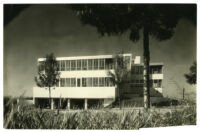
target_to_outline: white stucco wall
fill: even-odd
[[[101,98],[115,98],[115,87],[78,87],[80,88],[74,87],[56,87],[54,90],[52,87],[51,93],[51,97],[54,98],[81,98],[94,98],[92,99]],[[33,92],[34,98],[48,98],[49,96],[49,92],[48,88],[33,87]]]

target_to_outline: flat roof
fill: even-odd
[[[79,56],[65,57],[56,57],[56,60],[71,60],[86,59],[95,59],[108,58],[112,58],[116,55],[96,55],[94,56]],[[132,56],[132,54],[128,53],[124,54],[122,55],[124,56]],[[38,58],[38,61],[43,61],[47,58]]]

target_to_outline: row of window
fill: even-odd
[[[110,77],[98,77],[100,78],[94,77],[93,78],[91,77],[89,78],[61,78],[60,81],[60,87],[110,87],[115,85],[111,82],[110,78],[111,79]]]
[[[58,61],[59,65],[59,71],[66,71],[83,70],[98,70],[109,69],[113,69],[113,59],[83,59],[81,60],[64,60]]]
[[[114,67],[114,62],[113,58],[106,58],[104,59],[88,59],[72,60],[59,60],[58,63],[59,71],[66,71],[83,70],[102,70],[107,69],[105,70],[113,69]],[[128,66],[129,64],[130,66],[130,56],[125,56],[124,58],[126,61]],[[44,63],[44,61],[40,61],[39,64]],[[43,69],[42,65],[38,65],[40,66],[39,68]]]
[[[150,66],[150,74],[161,74],[162,72],[162,66]],[[143,74],[143,66],[133,66],[132,69],[132,73],[135,74]]]
[[[161,87],[162,85],[162,80],[158,79],[160,80],[155,79],[154,80],[150,80],[150,86],[153,87]],[[132,80],[132,82],[131,82],[134,86],[138,87],[143,86],[144,80],[142,79],[138,80]]]

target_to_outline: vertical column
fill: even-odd
[[[51,110],[55,109],[54,108],[54,101],[55,100],[51,99]]]
[[[103,59],[104,61],[104,69],[103,70],[107,69],[106,68],[105,62],[106,64],[105,59]]]
[[[85,99],[84,104],[84,109],[87,110],[88,104],[88,99]]]
[[[67,99],[67,109],[70,110],[70,99]]]
[[[33,97],[33,103],[35,106],[35,97]]]

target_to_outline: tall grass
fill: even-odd
[[[196,106],[192,105],[188,107],[185,107],[181,110],[175,110],[170,112],[164,113],[153,110],[146,112],[142,110],[128,109],[130,110],[117,110],[113,111],[112,109],[108,109],[94,110],[95,109],[87,110],[82,110],[74,112],[64,111],[66,112],[60,112],[60,114],[56,114],[56,112],[52,111],[47,111],[36,108],[32,105],[25,104],[21,103],[17,104],[9,103],[4,105],[4,128],[11,129],[137,129],[147,127],[163,127],[167,126],[188,125],[196,125]]]

